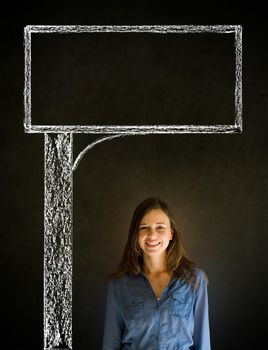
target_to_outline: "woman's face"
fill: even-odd
[[[172,240],[172,232],[169,217],[160,209],[152,209],[146,214],[145,214],[140,223],[139,227],[138,240],[140,247],[145,254],[152,255],[160,255],[165,251],[169,244],[170,240]]]

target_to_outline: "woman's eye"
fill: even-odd
[[[160,226],[156,228],[159,230],[164,230],[164,227]]]

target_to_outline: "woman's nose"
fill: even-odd
[[[148,236],[151,237],[157,236],[156,235],[156,230],[154,228],[150,228],[148,232]]]

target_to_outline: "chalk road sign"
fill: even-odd
[[[86,152],[101,142],[132,135],[162,134],[223,133],[237,133],[242,132],[242,27],[238,25],[152,25],[130,26],[85,26],[77,25],[73,26],[61,25],[28,25],[24,29],[25,69],[24,100],[24,128],[26,133],[43,133],[45,137],[44,207],[44,349],[72,349],[72,264],[73,204],[73,173]],[[38,35],[61,34],[82,34],[111,33],[120,35],[122,33],[155,33],[168,38],[169,35],[205,34],[233,35],[234,61],[234,114],[233,123],[229,124],[203,125],[164,125],[160,124],[152,125],[139,124],[135,125],[95,125],[90,124],[68,125],[38,125],[32,123],[32,34]],[[103,136],[90,144],[73,160],[73,133],[80,133],[97,134]]]

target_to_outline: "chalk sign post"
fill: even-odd
[[[44,133],[44,150],[45,154],[44,161],[44,224],[44,349],[72,349],[72,293],[73,207],[73,173],[86,152],[99,143],[121,137],[133,135],[164,134],[189,134],[198,133],[202,134],[233,133],[242,133],[242,27],[238,25],[214,25],[210,26],[198,25],[153,25],[131,26],[97,26],[29,25],[24,28],[25,72],[24,99],[24,128],[26,133]],[[235,66],[234,77],[235,81],[234,102],[235,112],[233,124],[229,125],[38,125],[32,124],[31,82],[32,62],[32,49],[31,38],[32,34],[49,34],[52,33],[64,34],[77,33],[135,33],[156,33],[161,35],[193,33],[197,35],[201,33],[234,34]],[[73,160],[73,133],[95,134],[104,135],[90,144]]]

